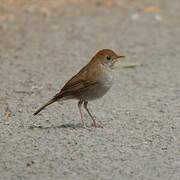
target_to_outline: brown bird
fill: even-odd
[[[59,93],[58,93],[49,101],[35,112],[34,115],[36,115],[47,106],[57,101],[59,101],[71,99],[77,99],[78,101],[78,106],[83,126],[85,126],[84,119],[83,121],[82,107],[84,106],[85,109],[93,121],[93,126],[95,127],[99,127],[95,119],[90,112],[87,106],[88,105],[88,101],[94,100],[101,97],[105,95],[111,87],[113,83],[113,76],[112,72],[113,66],[118,60],[120,58],[122,58],[126,56],[118,55],[113,51],[109,49],[103,49],[96,53],[96,54],[86,66],[84,67],[74,76],[66,83]]]

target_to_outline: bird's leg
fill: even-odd
[[[96,127],[101,127],[102,129],[102,126],[96,123],[96,121],[92,114],[90,112],[87,106],[88,102],[86,100],[84,103],[84,107],[87,112],[93,121],[93,126]]]
[[[83,118],[82,107],[83,101],[81,100],[79,100],[78,105],[79,110],[82,123],[83,127],[85,127],[84,119]]]

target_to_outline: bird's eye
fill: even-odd
[[[106,60],[111,60],[111,57],[109,56],[105,57],[108,59]]]

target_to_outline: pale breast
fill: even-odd
[[[101,97],[105,95],[112,86],[113,82],[113,74],[111,70],[109,68],[108,70],[104,70],[102,75],[99,77],[97,85],[94,86],[90,88],[86,91],[82,93],[80,98],[87,101],[94,100]]]

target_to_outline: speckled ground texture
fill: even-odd
[[[27,5],[0,4],[0,9],[3,13],[0,17],[0,180],[7,180],[58,180],[62,179],[85,180],[120,180],[179,180],[180,174],[180,50],[180,0],[135,1],[122,1],[104,4],[100,2],[90,4],[76,3],[64,4],[58,7],[46,7],[42,8],[35,4]],[[54,104],[35,117],[32,115],[35,110],[60,90],[66,81],[84,65],[85,65],[96,51],[103,48],[110,48],[127,56],[126,61],[133,63],[139,63],[143,65],[132,68],[120,68],[116,70],[115,77],[116,83],[108,94],[101,99],[90,103],[90,107],[97,119],[104,125],[103,129],[83,129],[80,124],[80,118],[76,101],[68,101]],[[90,128],[91,120],[86,114],[86,123]]]

